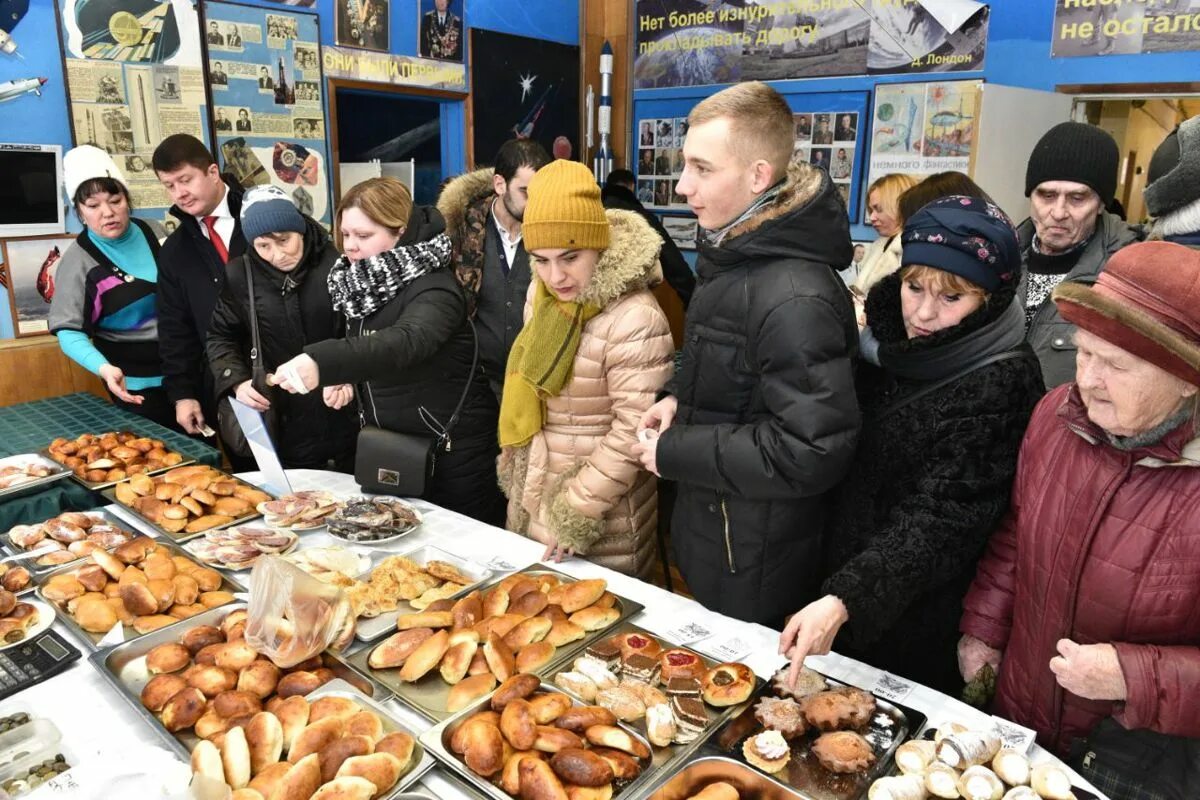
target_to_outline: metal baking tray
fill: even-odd
[[[116,516],[106,509],[101,508],[80,512],[121,529],[130,534],[131,539],[144,535],[133,527],[129,522]],[[48,574],[65,566],[79,566],[78,562],[87,556],[81,556],[72,561],[56,565],[36,565],[36,559],[16,562],[25,567],[39,580]],[[6,551],[14,555],[19,555],[37,550],[41,543],[30,550],[17,546],[10,540],[7,531],[0,535],[0,543]],[[47,519],[52,519],[59,515],[55,515]],[[104,548],[111,552],[112,548]]]
[[[244,603],[218,607],[107,649],[93,653],[87,658],[100,674],[151,728],[165,744],[186,760],[199,740],[190,729],[173,734],[165,729],[157,717],[142,705],[139,694],[151,677],[145,665],[145,655],[156,646],[177,641],[189,630],[204,625],[218,626],[227,614],[246,607]],[[347,664],[330,650],[321,654],[325,665],[354,689],[369,698],[377,700],[387,699],[388,695],[380,691],[372,681]]]
[[[348,698],[360,706],[375,713],[382,721],[385,734],[397,731],[405,732],[415,740],[414,751],[399,780],[388,793],[375,798],[375,800],[396,800],[404,790],[412,785],[434,766],[435,762],[433,757],[419,741],[419,733],[402,724],[379,702],[365,695],[344,679],[335,679],[313,691],[306,696],[309,701],[328,696]]]
[[[6,501],[42,490],[47,486],[73,475],[71,471],[41,453],[30,453],[9,456],[0,458],[0,468],[8,466],[25,466],[32,463],[40,464],[55,471],[47,477],[36,478],[0,491],[0,502]]]
[[[709,723],[696,741],[686,744],[673,744],[660,748],[651,744],[654,768],[662,770],[675,766],[703,745],[705,739],[710,736],[724,724],[744,709],[743,705],[718,708],[704,704],[710,715]],[[650,632],[631,623],[625,622],[617,625],[606,632],[607,637],[625,633],[635,633],[658,641],[664,650],[676,648],[684,649],[697,655],[709,669],[721,663],[695,650],[671,643],[662,637]],[[646,723],[644,718],[627,724],[648,740],[646,736]],[[553,675],[570,669],[572,663],[559,661],[559,665],[549,677],[549,682],[553,682]],[[563,692],[584,703],[584,701],[568,689],[557,687]],[[755,694],[764,681],[755,675]],[[665,694],[665,687],[657,686],[661,690]]]
[[[464,589],[452,595],[447,599],[457,599],[474,590],[493,575],[492,570],[433,546],[426,545],[398,555],[413,561],[423,567],[428,562],[436,560],[449,563],[465,575],[473,579]],[[358,618],[355,635],[358,640],[364,642],[372,642],[396,630],[397,615],[419,612],[408,600],[399,600],[397,610],[393,612],[389,611],[372,618]],[[369,581],[370,572],[358,577],[361,582]],[[381,561],[392,555],[381,553]]]
[[[65,604],[59,604],[48,599],[43,595],[42,586],[56,575],[75,571],[85,566],[76,562],[58,568],[39,577],[37,596],[55,608],[61,621],[74,633],[93,648],[98,649],[106,634],[85,631],[66,610]],[[165,549],[172,557],[181,556],[202,567],[208,568],[199,562],[181,548],[169,541],[154,539],[155,544]],[[217,570],[223,581],[218,589],[232,593],[245,591],[243,587],[224,573]],[[139,634],[132,626],[122,625],[125,643],[148,638],[159,631],[152,631],[146,634]],[[204,616],[214,610],[219,610],[222,615],[230,610],[230,603],[189,618],[194,620]],[[177,629],[177,623],[158,630]]]
[[[368,666],[368,660],[373,647],[368,645],[350,656],[349,662],[369,675],[380,684],[394,693],[399,701],[411,707],[435,723],[452,715],[446,709],[446,702],[452,687],[442,679],[437,669],[432,670],[416,683],[406,683],[399,679],[400,668],[375,670]],[[532,673],[542,677],[554,674],[563,663],[569,661],[581,650],[600,638],[606,636],[625,620],[640,612],[644,608],[640,603],[617,595],[617,606],[621,612],[618,618],[609,628],[587,633],[583,639],[559,647],[554,657],[545,665]],[[552,575],[571,583],[575,578],[559,571],[535,563],[514,573],[498,576],[479,587],[482,592],[511,575],[518,574],[531,576]]]
[[[72,471],[66,471],[75,482],[92,491],[100,491],[129,480],[128,476],[122,480],[92,482],[78,476]],[[176,468],[196,463],[197,459],[188,457],[174,450],[170,450],[166,452],[179,454],[183,459],[178,463],[153,470],[149,470],[144,473],[149,476],[155,476]],[[58,466],[64,466],[52,458],[49,448],[47,447],[38,451],[38,455],[50,460]]]
[[[890,771],[894,753],[898,746],[921,730],[928,718],[921,712],[895,704],[876,696],[876,712],[867,729],[860,731],[875,749],[876,761],[871,768],[861,773],[841,774],[829,771],[819,763],[811,751],[811,744],[819,733],[811,731],[791,742],[791,758],[784,770],[772,777],[789,787],[806,800],[856,800],[867,797],[867,791],[873,781]],[[754,718],[754,706],[761,695],[778,696],[769,683],[753,696],[746,709],[710,738],[698,752],[704,755],[727,756],[741,763],[746,763],[741,746],[746,738],[763,730],[763,726]],[[847,684],[825,676],[830,688],[838,688]]]
[[[194,533],[188,533],[184,531],[176,532],[169,531],[144,516],[135,509],[122,503],[117,500],[114,488],[108,487],[101,492],[102,496],[118,507],[132,515],[159,536],[177,542],[184,542],[200,536],[211,530],[217,530],[242,524],[262,516],[256,509],[252,508],[250,513],[228,523]],[[263,492],[273,499],[278,499],[270,491],[229,474],[222,472],[225,477],[230,480]]]
[[[733,786],[743,800],[794,800],[802,796],[775,779],[742,763],[729,758],[709,756],[692,761],[675,773],[663,772],[638,795],[635,800],[686,800],[713,783],[724,782]]]
[[[450,741],[459,726],[475,713],[490,709],[491,693],[425,732],[420,738],[421,743],[443,764],[472,787],[495,800],[514,800],[502,788],[470,770],[462,759],[450,749]],[[647,764],[644,759],[640,759],[643,767],[641,774],[621,787],[613,783],[613,798],[631,798],[636,796],[638,788],[643,786],[661,771],[652,763]],[[584,705],[579,701],[555,686],[542,682],[539,692],[564,694],[571,699],[574,706]],[[618,721],[617,725],[636,737],[648,748],[654,749],[640,732],[625,724]]]

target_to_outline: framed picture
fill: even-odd
[[[7,239],[0,243],[4,250],[3,259],[7,274],[7,285],[13,317],[14,331],[18,337],[43,335],[49,332],[48,319],[51,299],[54,293],[56,272],[61,256],[76,239],[69,236],[40,236]]]
[[[389,52],[390,28],[390,0],[334,0],[335,10],[335,41],[337,45],[381,52]]]
[[[664,227],[674,242],[680,249],[695,250],[698,227],[697,219],[693,217],[661,215],[661,219]]]
[[[464,59],[465,38],[464,8],[465,0],[418,0],[418,29],[419,33],[418,52],[420,57],[462,63]]]

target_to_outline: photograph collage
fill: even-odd
[[[682,148],[687,129],[686,118],[657,118],[640,120],[637,131],[637,197],[646,207],[687,209],[686,200],[673,191],[682,173],[684,163]]]
[[[857,145],[859,117],[858,112],[825,112],[821,113],[799,113],[794,115],[795,127],[794,152],[814,165],[826,170],[836,186],[845,204],[849,208],[854,169],[855,149]]]

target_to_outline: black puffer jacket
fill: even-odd
[[[703,605],[733,617],[779,627],[784,617],[814,598],[820,579],[821,534],[828,503],[825,494],[840,480],[852,458],[859,422],[851,365],[858,339],[854,311],[848,292],[831,265],[848,264],[852,254],[845,209],[824,170],[793,162],[783,189],[775,201],[729,232],[719,247],[701,245],[698,263],[699,282],[687,315],[686,335],[678,373],[665,389],[679,400],[676,422],[660,437],[656,460],[662,477],[680,483],[671,528],[676,559],[690,590]]]
[[[466,297],[450,269],[440,269],[411,281],[389,303],[365,319],[348,319],[346,337],[309,345],[305,350],[319,365],[322,385],[355,383],[366,423],[392,431],[433,437],[433,433],[420,416],[422,407],[442,425],[448,423],[463,393],[474,352],[474,342],[466,311]],[[491,524],[503,525],[505,506],[496,479],[498,404],[482,373],[477,369],[453,435],[451,452],[438,452],[435,471],[425,496],[427,500]],[[445,230],[442,215],[431,207],[415,207],[399,246],[429,240]]]
[[[952,328],[919,339],[907,339],[900,307],[901,276],[896,272],[872,288],[866,303],[867,321],[880,344],[880,357],[885,366],[896,353],[927,363],[936,358],[946,359],[947,347],[989,324],[1010,328],[1014,346],[997,344],[945,368],[946,376],[923,380],[899,378],[893,371],[861,363],[857,388],[864,421],[853,465],[839,491],[827,535],[827,576],[823,590],[840,598],[850,613],[833,647],[837,651],[956,696],[963,686],[956,664],[956,643],[963,599],[989,537],[1006,512],[1020,444],[1033,409],[1044,392],[1041,371],[1031,347],[1020,342],[1024,317],[1014,301],[1015,281],[991,294],[988,303]],[[902,406],[890,407],[992,354],[991,350],[1024,352],[1022,357],[985,365]]]
[[[264,364],[268,373],[298,354],[308,344],[340,335],[342,318],[333,310],[326,281],[337,254],[324,230],[309,218],[302,260],[291,272],[282,272],[261,259],[252,248],[227,264],[224,288],[212,314],[207,342],[207,354],[218,398],[234,393],[238,385],[252,377],[250,362],[251,334],[245,264],[250,262]],[[342,468],[350,468],[359,423],[352,406],[334,412],[324,404],[320,390],[303,395],[276,391],[269,394],[277,414],[276,446],[285,468],[325,468],[327,460],[334,459]]]

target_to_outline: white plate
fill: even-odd
[[[17,601],[27,603],[35,607],[38,614],[38,618],[34,625],[27,630],[24,637],[16,642],[6,643],[0,641],[0,650],[4,650],[24,643],[51,627],[55,619],[56,613],[54,609],[46,603],[38,600],[29,599]]]
[[[419,510],[410,503],[391,497],[378,499],[386,499],[386,502],[402,505],[416,517],[417,522],[411,527],[401,532],[386,537],[367,540],[360,540],[352,539],[335,532],[331,526],[327,531],[330,536],[340,541],[365,547],[392,542],[409,535],[418,529],[423,522],[423,516]],[[328,524],[328,516],[325,523]]]
[[[354,574],[339,572],[349,578],[357,579],[372,568],[372,557],[369,551],[362,551],[340,545],[332,545],[327,547],[306,548],[289,556],[286,560],[299,566],[298,562],[304,554],[313,551],[340,549],[356,558],[357,564]],[[320,580],[320,576],[313,574]]]
[[[235,567],[227,565],[219,561],[210,561],[201,557],[192,547],[201,542],[207,541],[207,538],[202,536],[181,545],[191,556],[204,565],[214,568],[235,572],[245,571],[251,569],[257,561],[257,558],[248,564]],[[269,553],[261,553],[259,557],[263,555],[285,555],[294,552],[299,544],[299,531],[275,528],[275,530],[290,533],[295,537],[290,545],[281,551]],[[221,530],[234,531],[241,527],[263,527],[254,523],[248,523]]]

